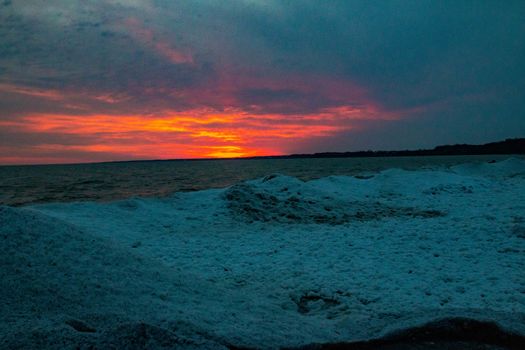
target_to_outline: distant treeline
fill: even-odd
[[[294,154],[282,156],[254,157],[255,158],[335,158],[358,157],[382,157],[405,156],[434,156],[457,155],[486,155],[509,154],[525,154],[525,138],[518,138],[514,139],[507,139],[504,141],[489,143],[481,145],[458,144],[454,145],[446,145],[438,146],[433,149],[407,150],[395,151],[375,151],[337,152],[328,152],[309,154]]]

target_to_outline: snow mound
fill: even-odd
[[[99,237],[95,238],[75,226],[32,210],[0,206],[0,279],[2,283],[0,290],[0,341],[2,348],[63,348],[65,343],[70,348],[97,348],[132,349],[155,348],[210,349],[221,348],[220,344],[194,336],[189,339],[154,325],[158,316],[163,317],[163,309],[167,314],[180,313],[177,303],[173,303],[176,295],[190,294],[180,285],[190,285],[164,269],[162,265],[156,265]],[[201,288],[197,279],[191,277],[197,288]],[[191,306],[192,301],[185,298],[184,302]],[[134,320],[132,315],[138,315],[139,320]],[[140,320],[150,320],[148,324]]]
[[[127,349],[131,350],[152,349],[160,349],[207,350],[225,350],[229,348],[213,341],[194,335],[190,338],[182,336],[171,330],[142,322],[137,323],[124,324],[111,331],[107,332],[97,344],[102,349]]]
[[[140,259],[120,251],[109,243],[89,236],[73,225],[28,209],[18,209],[0,206],[0,224],[1,229],[0,254],[0,278],[3,282],[3,287],[0,291],[0,299],[4,305],[18,304],[20,313],[38,307],[42,313],[66,310],[72,313],[96,300],[98,307],[114,311],[120,306],[124,307],[127,301],[117,297],[119,291],[123,293],[134,284],[144,295],[153,292],[144,284],[140,285],[131,281],[147,278],[147,274],[143,276],[144,270],[140,265]],[[116,284],[114,277],[121,274],[127,274],[126,278]],[[110,286],[113,291],[101,288],[105,285]]]
[[[2,348],[9,349],[122,349],[133,350],[154,349],[159,350],[170,349],[193,350],[225,350],[229,348],[212,340],[206,339],[197,334],[189,336],[178,334],[176,330],[172,330],[143,322],[124,323],[113,328],[99,333],[93,332],[84,332],[65,329],[45,327],[34,328],[34,323],[30,329],[5,336],[2,340]]]
[[[422,191],[423,194],[432,195],[440,195],[459,194],[457,193],[464,194],[471,194],[475,191],[472,185],[455,184],[441,184],[439,185],[433,186],[427,189]]]
[[[340,225],[345,223],[378,220],[390,217],[416,217],[429,218],[443,216],[445,213],[435,210],[429,210],[385,204],[377,200],[363,200],[353,196],[349,196],[348,192],[342,193],[327,190],[326,183],[318,182],[304,182],[292,177],[280,175],[271,175],[261,179],[244,182],[230,187],[223,195],[233,216],[245,218],[248,222],[259,221],[263,222]],[[324,182],[332,183],[335,179],[329,179]]]
[[[518,177],[522,178],[525,177],[525,159],[519,158],[509,158],[500,162],[477,163],[467,163],[451,167],[451,170],[457,174],[468,175],[509,178]]]

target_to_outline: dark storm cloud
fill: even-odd
[[[261,13],[257,16],[244,16],[242,23],[245,37],[240,40],[257,42],[272,59],[275,69],[308,72],[316,71],[342,75],[367,87],[383,103],[394,108],[428,104],[451,96],[489,93],[522,88],[525,80],[517,78],[525,75],[525,21],[525,3],[520,1],[501,4],[493,2],[431,1],[392,1],[377,3],[371,2],[337,1],[322,3],[315,1],[292,1],[282,5],[275,5],[278,14]]]
[[[242,1],[218,3],[213,1],[187,2],[166,1],[144,2],[142,6],[127,6],[125,1],[102,1],[96,6],[70,6],[69,11],[42,13],[29,17],[27,11],[6,10],[2,17],[2,67],[13,80],[30,81],[38,86],[53,87],[71,86],[98,90],[123,91],[133,96],[141,95],[145,90],[180,89],[213,81],[212,66],[219,70],[230,64],[260,69],[276,75],[287,72],[336,74],[357,82],[368,88],[381,102],[393,108],[429,104],[455,95],[480,94],[525,86],[523,79],[515,80],[525,72],[522,62],[525,58],[524,24],[525,6],[523,2],[506,2],[504,6],[491,2],[475,2],[389,1],[380,3],[347,1],[333,1],[326,3],[315,1]],[[185,43],[194,46],[196,56],[205,57],[196,65],[172,64],[146,46],[141,46],[122,22],[128,18],[136,18],[168,41]],[[251,93],[240,90],[239,95],[244,98]],[[261,89],[261,96],[255,98],[262,99],[269,93]],[[55,1],[57,6],[65,2]],[[218,60],[228,59],[231,63]]]

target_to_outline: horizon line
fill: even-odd
[[[298,153],[279,155],[253,156],[247,157],[240,157],[184,158],[152,159],[140,159],[120,160],[98,161],[53,163],[11,164],[0,164],[1,167],[32,166],[79,165],[102,164],[144,162],[179,161],[209,161],[232,160],[251,160],[274,159],[312,158],[345,158],[343,157],[335,157],[335,155],[349,155],[350,158],[352,154],[357,158],[381,157],[381,155],[377,156],[373,156],[374,153],[391,153],[414,152],[429,152],[435,150],[440,147],[454,147],[464,146],[462,147],[476,146],[480,147],[495,144],[521,140],[525,142],[525,138],[507,138],[503,140],[479,144],[468,144],[462,143],[438,145],[431,148],[410,149],[396,150],[370,150],[348,151],[332,151],[309,153]],[[382,157],[424,156],[453,156],[470,155],[468,154],[415,154],[411,155],[403,154],[389,154]],[[496,153],[493,155],[503,155],[507,153]],[[510,155],[522,153],[508,153]],[[485,154],[469,154],[472,155],[483,155]],[[334,157],[330,157],[325,155],[334,155]],[[490,152],[484,155],[490,155]]]

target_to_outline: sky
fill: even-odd
[[[169,0],[0,0],[0,164],[68,163],[144,159],[234,157],[339,151],[416,149],[454,143],[482,143],[525,136],[525,1],[381,1],[239,0],[235,1],[195,0],[187,1]]]

